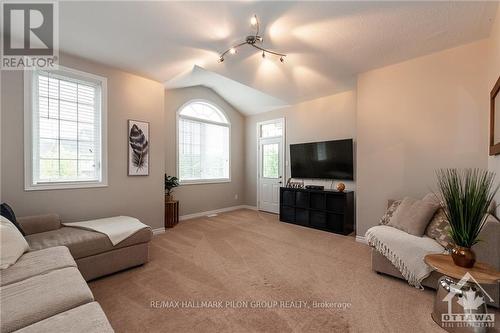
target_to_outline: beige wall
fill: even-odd
[[[220,106],[231,118],[231,151],[232,183],[181,186],[174,193],[181,202],[181,215],[240,205],[256,205],[256,124],[261,121],[284,117],[286,121],[286,160],[290,159],[288,144],[354,137],[356,144],[356,182],[347,182],[348,188],[357,189],[358,234],[362,235],[383,213],[387,199],[408,195],[420,196],[435,186],[434,170],[441,167],[486,167],[500,175],[500,156],[487,158],[488,94],[500,72],[500,6],[491,37],[485,40],[364,73],[359,76],[357,90],[325,97],[259,115],[245,117],[210,89],[202,87],[185,88],[165,91],[160,83],[68,55],[61,54],[61,65],[108,77],[108,142],[109,186],[105,188],[25,192],[23,188],[23,82],[22,72],[2,72],[1,103],[1,200],[11,203],[20,215],[57,211],[68,221],[122,214],[134,216],[155,228],[163,226],[163,173],[176,174],[175,114],[179,107],[190,99],[206,99]],[[151,125],[151,172],[149,177],[127,177],[126,121],[130,118],[149,121]],[[291,175],[287,165],[285,179]]]
[[[163,227],[163,174],[165,157],[164,144],[164,88],[160,83],[70,56],[61,54],[62,65],[106,77],[108,82],[108,187],[102,188],[37,191],[24,191],[23,132],[23,77],[21,71],[2,71],[1,104],[1,140],[2,144],[1,159],[1,192],[2,200],[11,204],[19,216],[52,212],[58,212],[66,221],[72,221],[117,215],[127,215],[136,217],[154,228]],[[150,175],[146,177],[127,177],[127,119],[136,119],[150,122],[151,153],[150,158]]]
[[[500,6],[498,6],[496,18],[492,30],[489,41],[489,56],[490,58],[488,72],[487,70],[488,78],[487,80],[490,91],[498,79],[500,75]],[[495,171],[497,179],[500,183],[500,155],[496,155],[488,158],[488,167],[490,171]],[[496,202],[500,204],[500,191],[496,198]],[[497,216],[500,216],[500,208],[497,208]]]
[[[256,142],[257,123],[262,121],[280,118],[285,118],[286,134],[285,132],[286,150],[285,160],[289,161],[289,145],[296,143],[352,138],[356,139],[356,94],[353,90],[302,103],[289,107],[265,113],[247,117],[246,122],[246,200],[247,205],[256,206],[257,180],[257,146]],[[330,186],[330,182],[326,183],[319,181],[307,180],[306,183]],[[355,189],[355,182],[345,182],[348,189]],[[290,175],[289,163],[287,163],[285,181]]]
[[[165,151],[165,163],[167,175],[176,175],[176,113],[181,106],[192,99],[203,99],[211,102],[220,107],[230,119],[231,125],[231,183],[184,185],[174,190],[175,199],[180,200],[180,214],[184,215],[230,207],[244,204],[244,195],[245,191],[244,176],[245,167],[244,156],[244,119],[242,115],[211,89],[198,86],[189,88],[175,89],[165,91]]]
[[[444,167],[487,167],[487,158],[488,102],[489,87],[485,81],[487,66],[484,60],[488,50],[487,39],[477,42],[364,73],[358,77],[357,124],[358,139],[357,152],[358,171],[357,176],[357,234],[362,236],[368,228],[377,224],[385,209],[387,199],[408,196],[418,197],[435,188],[435,170]]]

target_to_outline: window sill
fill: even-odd
[[[189,185],[196,185],[211,184],[230,183],[231,181],[231,179],[214,179],[212,180],[194,180],[184,181],[180,181],[180,186]]]
[[[53,190],[77,189],[93,188],[106,187],[109,185],[106,183],[101,182],[97,183],[70,183],[44,184],[26,185],[24,191],[32,191]]]

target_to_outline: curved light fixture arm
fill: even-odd
[[[280,53],[263,48],[258,46],[254,44],[248,44],[255,48],[260,50],[266,53],[268,53],[283,57],[285,57],[288,55]]]
[[[220,56],[222,58],[228,53],[229,53],[231,49],[236,49],[246,44],[247,44],[246,40],[245,42],[240,42],[242,43],[237,44],[223,52]]]

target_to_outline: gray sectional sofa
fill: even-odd
[[[1,308],[0,333],[17,332],[61,332],[84,333],[101,333],[114,332],[100,305],[94,299],[86,281],[146,263],[149,256],[149,243],[152,238],[151,228],[144,228],[114,246],[106,235],[94,231],[62,226],[60,217],[54,214],[17,218],[31,251],[25,253],[12,265],[5,269],[0,269],[0,304]]]
[[[75,261],[66,247],[58,246],[35,251],[26,252],[14,265],[0,271],[0,303],[2,308],[0,320],[0,333],[17,332],[62,332],[101,333],[113,332],[112,327],[98,303],[94,301],[93,295],[79,271]]]

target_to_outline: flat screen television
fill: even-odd
[[[292,178],[327,179],[332,179],[353,180],[353,139],[338,140],[321,142],[294,144],[290,145],[291,174]]]

